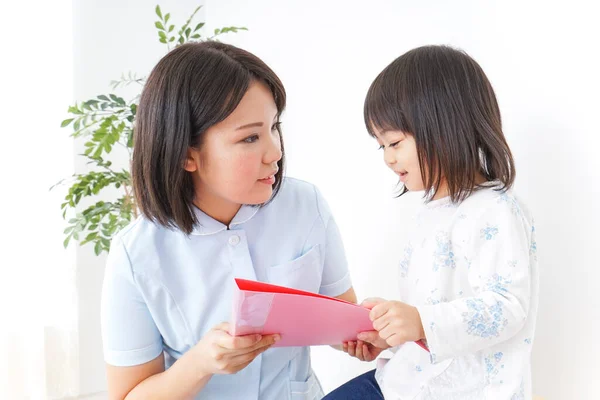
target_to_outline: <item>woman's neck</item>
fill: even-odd
[[[225,199],[215,196],[210,196],[205,193],[203,196],[197,196],[194,203],[199,209],[207,215],[227,226],[229,226],[231,222],[241,207],[241,204],[231,202]]]

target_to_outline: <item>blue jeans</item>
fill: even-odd
[[[351,380],[328,394],[322,400],[385,400],[375,378],[375,370],[372,370]]]

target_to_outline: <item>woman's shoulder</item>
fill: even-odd
[[[305,217],[312,215],[319,215],[325,221],[329,219],[331,213],[327,204],[320,190],[313,184],[300,179],[290,177],[286,177],[283,181],[279,193],[268,206],[271,212],[288,212],[293,210],[296,213]]]
[[[140,215],[133,221],[114,236],[113,235],[109,256],[121,254],[117,258],[128,261],[131,266],[138,265],[140,260],[146,260],[161,250],[159,248],[162,244],[173,241],[168,239],[174,235],[182,235],[178,230],[170,229],[153,222],[143,215]]]
[[[114,236],[112,240],[117,240],[123,243],[127,247],[156,239],[156,237],[164,235],[171,230],[169,229],[154,223],[142,214],[140,215]]]
[[[316,186],[313,184],[303,180],[291,177],[284,177],[278,196],[290,197],[294,197],[300,200],[304,200],[314,198],[317,190]]]

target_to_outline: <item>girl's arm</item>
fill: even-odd
[[[508,201],[499,201],[482,214],[475,222],[474,235],[471,239],[472,251],[472,258],[466,260],[468,271],[468,279],[473,295],[448,302],[417,307],[422,323],[423,330],[434,362],[464,354],[476,352],[510,339],[522,329],[528,319],[532,293],[532,281],[537,286],[537,272],[536,247],[533,227],[513,198],[509,196]]]

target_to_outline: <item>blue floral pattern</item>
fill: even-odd
[[[433,270],[438,271],[442,267],[446,267],[454,269],[456,267],[452,243],[449,236],[447,232],[439,232],[436,236],[436,241],[437,245],[434,254]]]
[[[517,199],[513,196],[506,193],[504,193],[500,195],[498,199],[498,203],[507,203],[510,208],[512,214],[515,215],[521,215],[521,207],[520,207]]]
[[[489,241],[495,238],[499,231],[497,226],[493,226],[488,224],[485,228],[481,229],[480,234],[481,232],[481,238],[486,240]]]
[[[463,313],[463,320],[467,325],[466,332],[471,335],[478,336],[483,338],[498,337],[500,333],[507,325],[508,321],[503,314],[503,304],[499,301],[489,306],[481,299],[467,299],[467,306],[469,311]]]
[[[487,281],[485,286],[487,290],[495,292],[500,294],[504,294],[508,292],[508,287],[513,281],[509,278],[504,277],[496,273],[494,273]]]
[[[411,243],[409,243],[409,244],[405,246],[403,253],[403,257],[399,264],[400,272],[400,276],[402,277],[406,277],[408,273],[408,270],[412,253],[413,253],[413,248]]]
[[[488,380],[493,380],[498,374],[500,370],[504,368],[504,364],[500,364],[502,360],[503,356],[503,352],[497,352],[489,356],[485,357],[486,372],[487,374]]]

